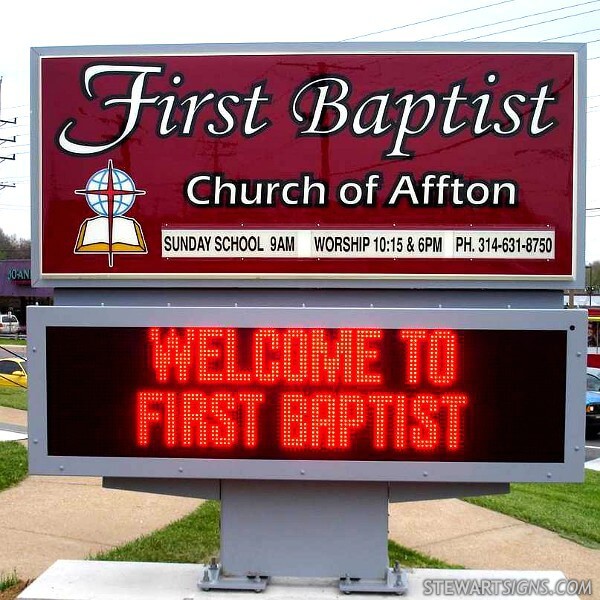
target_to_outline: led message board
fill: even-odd
[[[34,262],[37,277],[57,285],[84,285],[91,280],[196,281],[201,280],[284,279],[392,281],[436,280],[542,281],[552,288],[574,281],[582,247],[578,233],[583,195],[582,174],[577,168],[585,124],[579,108],[580,49],[567,45],[445,46],[354,45],[259,46],[165,47],[34,49],[31,62],[35,80],[33,106],[38,108],[32,138],[40,158],[34,181],[37,251]]]
[[[306,478],[320,477],[312,465],[328,465],[337,479],[352,478],[357,468],[365,478],[411,479],[416,466],[433,462],[437,479],[452,478],[453,467],[466,464],[506,473],[508,468],[525,464],[546,479],[549,466],[571,463],[568,402],[583,379],[567,369],[575,342],[584,338],[585,315],[562,311],[507,311],[504,320],[497,320],[503,311],[384,310],[352,311],[341,309],[166,309],[168,325],[155,309],[65,309],[53,307],[36,319],[40,309],[33,309],[35,344],[44,347],[45,360],[36,366],[36,375],[44,375],[45,406],[31,409],[44,423],[44,469],[71,461],[70,470],[110,475],[124,462],[143,465],[136,473],[173,461],[198,477],[217,470],[221,477],[248,477],[262,466],[262,478],[289,477],[302,463]],[[362,314],[362,324],[347,326],[339,323]],[[537,312],[547,321],[544,327],[534,325]],[[35,447],[31,463],[35,473],[39,457]]]

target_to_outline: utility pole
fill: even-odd
[[[280,64],[295,67],[299,67],[307,69],[311,75],[318,75],[322,76],[327,74],[327,69],[334,69],[338,71],[360,71],[364,70],[364,66],[352,67],[335,63],[326,63],[320,60],[317,64],[317,73],[314,72],[314,65],[309,62],[296,63],[292,62],[283,62]],[[330,175],[330,136],[326,134],[321,136],[321,168],[320,177],[322,180],[329,181]],[[323,114],[323,123],[319,124],[326,127],[330,125],[328,115]]]
[[[2,77],[0,77],[0,163],[1,163],[7,160],[15,160],[15,154],[8,155],[3,152],[3,145],[9,143],[14,143],[16,140],[16,136],[8,137],[3,134],[2,127],[6,125],[16,125],[16,118],[12,120],[7,120],[2,118]],[[0,191],[6,188],[14,188],[16,184],[0,181]]]

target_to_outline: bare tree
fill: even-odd
[[[31,256],[31,244],[30,240],[19,238],[14,235],[11,236],[4,233],[2,229],[0,229],[0,260],[13,259],[29,259]]]

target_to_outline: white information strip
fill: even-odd
[[[332,230],[232,229],[226,230],[204,229],[177,229],[163,228],[162,233],[162,258],[353,258],[427,258],[510,259],[555,259],[555,232],[551,230],[393,230]]]
[[[167,258],[294,258],[310,256],[310,231],[286,230],[230,230],[170,229],[162,229],[162,257]],[[304,243],[308,237],[308,243],[301,244],[300,237]]]

